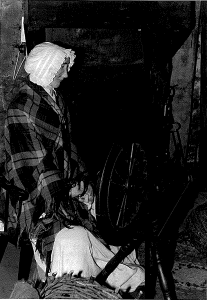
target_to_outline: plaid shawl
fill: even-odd
[[[39,250],[42,254],[46,253],[44,248],[49,245],[47,249],[51,250],[54,236],[61,228],[75,224],[87,223],[85,227],[94,222],[88,211],[82,220],[74,216],[74,207],[73,200],[69,201],[68,197],[67,184],[70,178],[84,171],[84,167],[77,155],[76,149],[71,140],[71,134],[70,117],[60,95],[57,98],[57,103],[47,94],[43,88],[30,82],[22,86],[18,94],[8,107],[5,123],[4,135],[6,160],[5,164],[6,178],[12,182],[18,187],[29,192],[29,198],[23,202],[20,216],[18,221],[17,214],[18,205],[12,203],[12,196],[9,205],[9,211],[8,228],[20,228],[19,236],[26,231],[29,235],[38,239]],[[45,212],[45,217],[40,219],[40,216]],[[67,192],[67,198],[64,196]]]

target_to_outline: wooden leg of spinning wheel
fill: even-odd
[[[156,292],[157,270],[157,265],[155,261],[152,256],[152,244],[148,237],[145,242],[145,295],[146,299],[154,299]]]
[[[135,241],[133,240],[132,242],[127,244],[127,245],[122,246],[112,259],[108,262],[103,270],[97,275],[96,280],[100,285],[104,284],[107,278],[115,269],[123,260],[125,258],[135,249],[138,242],[137,240]]]
[[[166,250],[164,251],[162,251],[162,256],[164,260],[164,265],[167,265],[169,270],[172,270],[174,265],[175,255],[176,248],[177,244],[178,235],[172,234],[170,234],[171,239],[164,238],[163,246],[162,248]],[[163,241],[163,238],[162,239]]]
[[[52,251],[48,251],[47,253],[46,260],[46,277],[47,277],[50,271],[51,263],[51,257]]]
[[[32,246],[30,242],[26,242],[22,244],[20,251],[19,269],[18,276],[18,280],[25,279],[23,280],[28,280],[30,272],[30,270],[32,262],[33,254],[33,250]]]
[[[173,277],[171,272],[172,271],[167,268],[164,268],[163,264],[161,260],[159,251],[158,247],[155,242],[153,249],[157,264],[158,272],[158,276],[160,284],[161,289],[165,300],[177,300],[176,292],[175,291],[174,286],[174,282]]]
[[[0,264],[1,262],[3,257],[6,249],[7,247],[8,241],[8,237],[6,235],[2,234],[1,236],[0,234],[0,242],[1,240],[0,245],[1,245],[0,248]]]

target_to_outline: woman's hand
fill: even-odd
[[[78,185],[78,183],[72,188],[71,189],[69,193],[69,196],[74,197],[76,197],[82,194],[84,190],[84,183],[82,180]]]
[[[91,185],[89,184],[86,192],[83,196],[79,195],[78,198],[79,201],[86,205],[87,209],[90,210],[92,209],[93,201],[94,203],[94,198],[93,189]]]

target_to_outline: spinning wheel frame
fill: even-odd
[[[140,144],[136,143],[126,143],[122,144],[113,144],[106,161],[101,175],[98,193],[96,212],[98,226],[104,239],[111,245],[123,245],[139,235],[143,233],[143,224],[145,212],[143,210],[143,205],[146,201],[147,191],[147,161],[145,153]]]

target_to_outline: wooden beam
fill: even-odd
[[[94,28],[116,27],[125,28],[139,28],[145,22],[149,22],[156,26],[156,24],[164,25],[161,30],[165,30],[165,27],[172,30],[186,29],[191,27],[192,21],[193,1],[172,1],[162,4],[162,1],[88,1],[48,0],[28,0],[29,18],[28,20],[30,29],[33,29],[39,27],[72,27],[85,28],[89,27]]]

